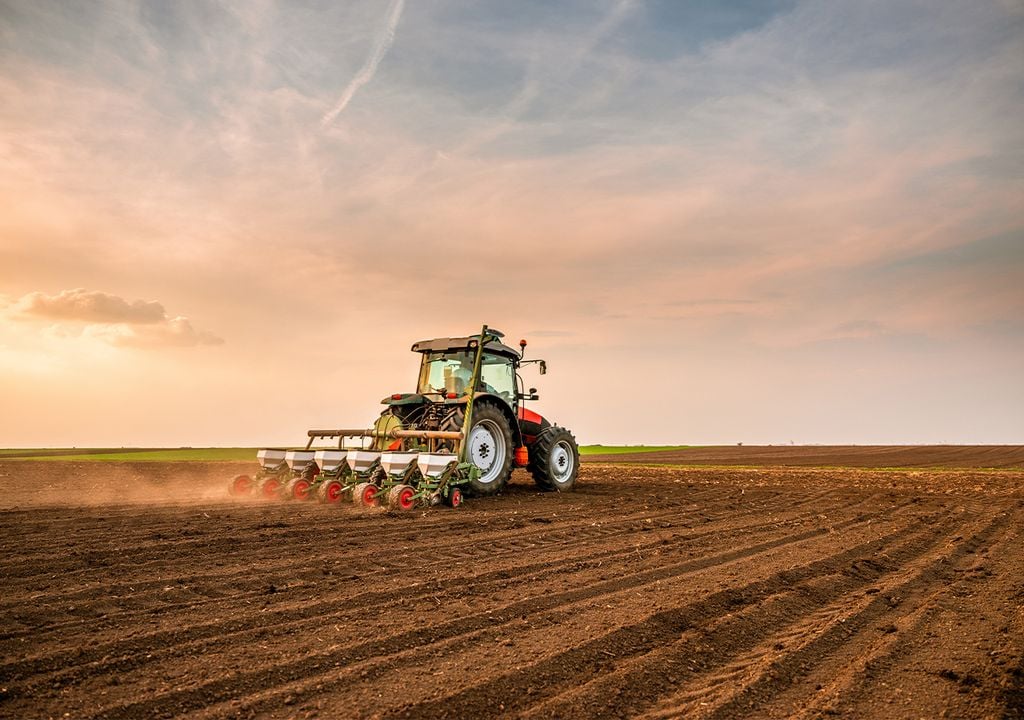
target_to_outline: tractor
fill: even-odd
[[[526,340],[522,340],[518,351],[502,343],[503,334],[484,325],[478,335],[420,341],[411,350],[422,354],[416,392],[392,394],[381,401],[386,406],[370,430],[310,430],[304,451],[260,450],[262,471],[287,499],[318,499],[332,504],[347,492],[356,503],[377,505],[381,497],[405,510],[421,504],[461,505],[463,491],[475,496],[494,495],[505,487],[515,467],[527,468],[539,488],[550,491],[573,490],[579,471],[579,449],[572,434],[525,407],[525,402],[539,399],[535,387],[526,391],[519,370],[526,365],[536,364],[540,375],[547,374],[545,360],[525,359]],[[269,498],[271,492],[246,476],[237,476],[230,487],[234,494],[247,494],[253,484],[264,490],[256,494]],[[284,465],[268,469],[263,457],[293,457],[291,482],[283,483]],[[313,448],[315,440],[337,439],[336,449]]]
[[[515,467],[527,467],[537,486],[544,490],[569,491],[575,485],[579,467],[578,446],[572,434],[525,407],[525,402],[539,399],[535,388],[525,389],[519,371],[525,365],[536,364],[540,375],[547,374],[545,360],[524,359],[527,342],[521,339],[519,351],[502,343],[503,333],[485,326],[477,336],[441,338],[416,342],[411,349],[422,355],[416,392],[392,394],[381,401],[387,406],[376,423],[377,430],[386,433],[395,430],[464,432],[460,449],[455,441],[449,441],[448,448],[479,469],[479,475],[467,482],[471,495],[492,495],[503,490]]]

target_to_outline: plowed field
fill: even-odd
[[[791,466],[795,467],[832,466],[864,468],[983,468],[1024,470],[1024,446],[947,445],[943,446],[726,446],[696,447],[664,451],[590,456],[588,460],[710,466]]]
[[[869,718],[1024,717],[1024,471],[755,468],[672,468],[585,464],[577,493],[541,494],[519,473],[506,495],[408,514],[311,504],[244,502],[227,499],[224,481],[240,467],[229,463],[92,463],[0,461],[0,576],[0,716],[13,718],[286,717],[587,717],[706,718],[839,716]]]

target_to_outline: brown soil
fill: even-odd
[[[584,461],[599,462],[605,461],[712,466],[769,466],[883,468],[934,467],[939,468],[1003,468],[1024,469],[1024,446],[942,445],[936,446],[713,446],[651,452],[586,456]]]
[[[575,494],[539,494],[524,475],[502,497],[470,500],[460,509],[437,508],[405,514],[306,504],[231,501],[224,490],[234,464],[116,464],[0,461],[0,574],[0,716],[13,718],[284,717],[698,717],[1022,718],[1024,702],[1024,472],[670,468],[587,464]]]

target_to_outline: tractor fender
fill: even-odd
[[[428,401],[423,395],[414,393],[397,393],[382,399],[381,403],[390,406],[417,405],[428,403]]]
[[[521,434],[522,445],[523,444],[531,447],[543,430],[551,426],[551,423],[541,415],[526,408],[520,406],[518,414],[519,415],[517,424]]]

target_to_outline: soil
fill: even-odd
[[[0,618],[0,716],[13,718],[288,717],[447,718],[489,717],[802,718],[1023,718],[1024,699],[1024,471],[662,467],[586,463],[576,493],[541,493],[519,472],[504,495],[408,513],[302,503],[242,501],[227,497],[226,481],[246,463],[99,463],[0,461]]]

